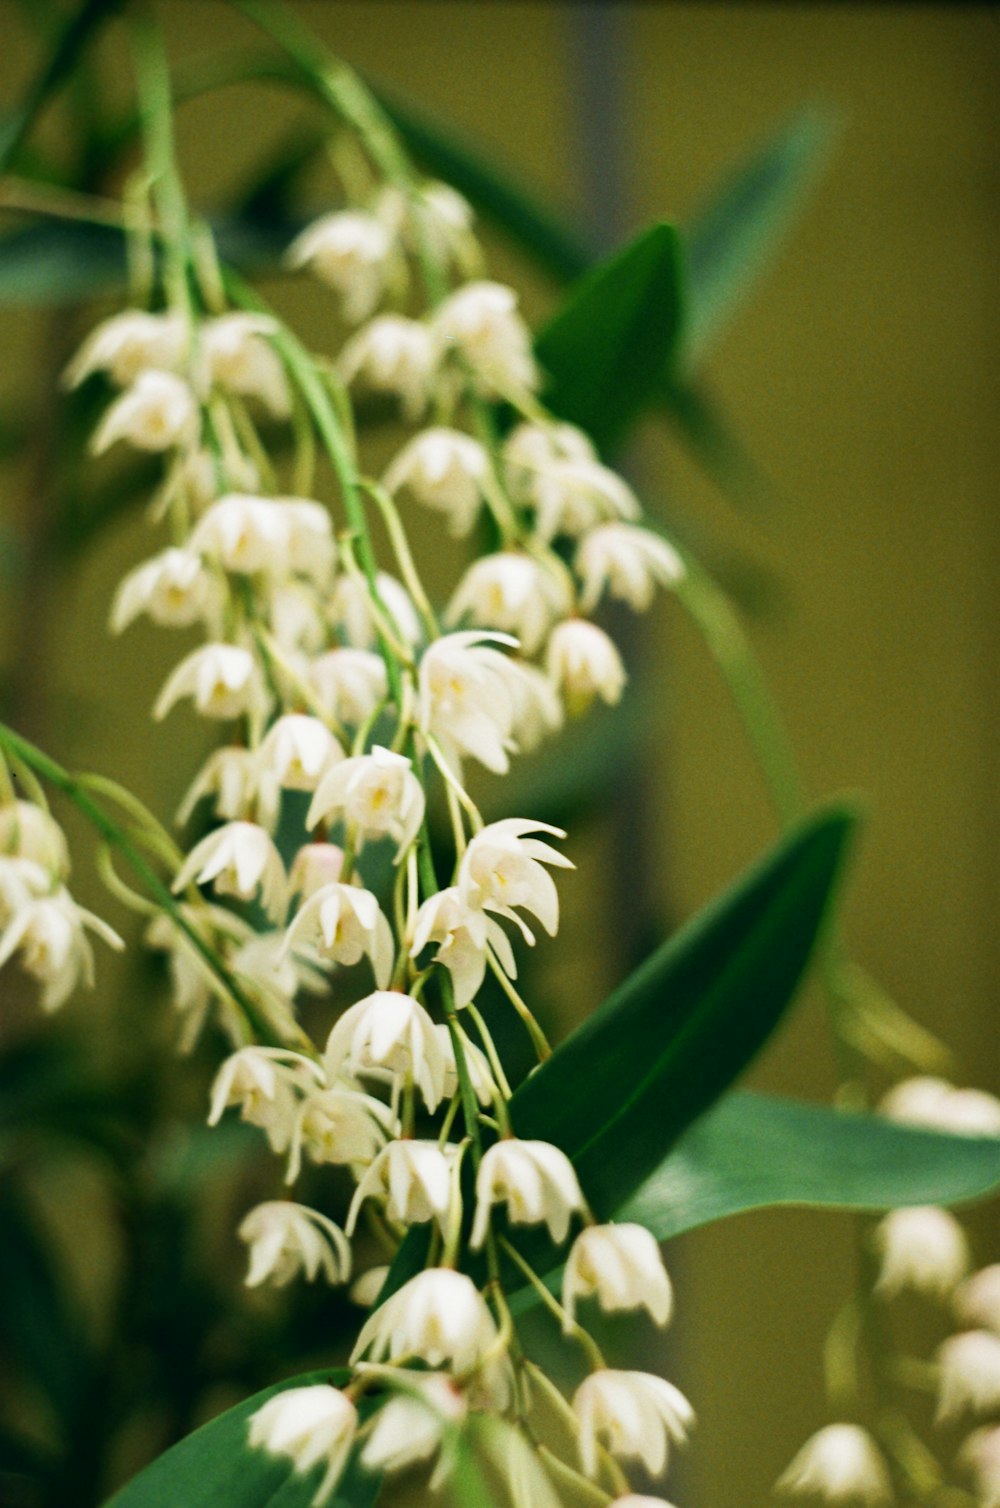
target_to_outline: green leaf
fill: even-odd
[[[794,214],[832,136],[833,118],[824,111],[811,107],[798,112],[768,141],[734,170],[685,233],[689,283],[689,316],[684,354],[694,364],[744,297],[773,253]]]
[[[877,1211],[900,1206],[960,1203],[1000,1191],[1000,1139],[965,1137],[901,1126],[874,1115],[854,1113],[748,1092],[737,1092],[726,1097],[689,1128],[671,1154],[617,1210],[618,1217],[643,1222],[661,1239],[739,1212],[769,1206],[791,1205]]]
[[[265,1389],[206,1424],[159,1457],[110,1499],[105,1508],[308,1508],[323,1473],[322,1463],[305,1475],[295,1475],[288,1460],[248,1446],[248,1420],[270,1398],[287,1389],[321,1383],[343,1386],[349,1379],[350,1372],[326,1370],[302,1375]],[[351,1465],[326,1508],[370,1508],[378,1496],[381,1480]]]
[[[557,312],[539,334],[534,348],[547,377],[543,397],[556,414],[586,429],[603,451],[613,447],[642,408],[653,400],[665,369],[671,365],[680,338],[684,308],[681,248],[675,227],[659,221],[614,255],[586,273],[568,294]]]
[[[655,952],[517,1089],[510,1106],[517,1135],[553,1141],[574,1160],[584,1189],[600,1217],[610,1215],[653,1173],[681,1132],[723,1092],[762,1046],[793,998],[811,956],[840,872],[854,819],[850,809],[833,806],[784,839],[766,858]]]

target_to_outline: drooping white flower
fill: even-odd
[[[344,852],[338,845],[327,843],[311,843],[300,846],[289,870],[289,892],[292,897],[298,895],[304,902],[319,890],[339,881],[343,866]]]
[[[945,1299],[970,1267],[970,1253],[967,1238],[958,1221],[945,1210],[932,1206],[894,1209],[880,1221],[873,1234],[873,1242],[882,1262],[875,1291],[888,1299],[909,1288]]]
[[[821,1429],[806,1441],[776,1483],[776,1490],[791,1495],[819,1496],[830,1502],[877,1505],[890,1503],[894,1494],[886,1461],[871,1434],[860,1426],[849,1423],[835,1423]]]
[[[641,1372],[601,1369],[588,1376],[577,1390],[572,1403],[580,1428],[579,1446],[584,1472],[593,1477],[597,1471],[597,1440],[602,1435],[610,1452],[615,1456],[639,1459],[651,1475],[659,1475],[666,1467],[669,1443],[684,1444],[694,1421],[694,1412],[689,1402],[677,1388],[662,1378]]]
[[[349,1008],[332,1029],[327,1042],[324,1059],[328,1079],[332,1082],[343,1072],[358,1075],[374,1069],[382,1069],[399,1076],[411,1076],[432,1113],[444,1094],[445,1060],[432,1021],[424,1007],[413,997],[396,991],[378,990]]]
[[[585,533],[580,540],[575,557],[575,568],[583,583],[580,605],[584,613],[592,612],[604,593],[625,602],[636,611],[644,611],[651,605],[656,584],[669,586],[682,579],[686,571],[681,556],[668,541],[646,529],[628,523],[612,522],[601,524]]]
[[[970,1330],[949,1337],[939,1348],[937,1358],[940,1370],[937,1417],[939,1421],[949,1421],[967,1412],[982,1414],[1000,1408],[1000,1335],[984,1330]]]
[[[307,670],[307,679],[325,711],[338,723],[357,726],[366,721],[385,698],[388,690],[385,664],[381,656],[367,649],[342,647],[330,651],[313,660]]]
[[[465,1063],[473,1091],[479,1104],[485,1108],[494,1104],[499,1093],[488,1059],[483,1051],[468,1039],[460,1028],[456,1028],[461,1034]],[[459,1092],[459,1081],[452,1029],[447,1023],[438,1023],[434,1028],[445,1060],[444,1099],[451,1100]]]
[[[360,211],[348,210],[326,215],[309,225],[294,241],[287,252],[287,262],[293,267],[307,267],[341,296],[344,318],[351,323],[358,323],[374,312],[383,291],[386,267],[392,247],[391,238],[386,228],[373,216]]]
[[[589,621],[574,617],[557,625],[549,637],[545,655],[546,670],[565,698],[570,711],[584,711],[596,695],[612,706],[619,701],[628,678],[618,650],[605,631]]]
[[[431,1456],[440,1449],[446,1428],[459,1425],[465,1417],[467,1406],[464,1395],[447,1375],[415,1373],[407,1374],[407,1385],[413,1392],[397,1393],[380,1407],[375,1417],[374,1426],[361,1455],[362,1466],[375,1473],[400,1471]],[[431,1487],[437,1486],[443,1478],[436,1472]]]
[[[380,1101],[352,1087],[342,1086],[311,1091],[301,1100],[290,1134],[286,1182],[291,1183],[299,1176],[303,1155],[316,1165],[342,1165],[354,1168],[365,1167],[378,1153],[389,1136],[398,1134],[398,1125],[391,1111]]]
[[[257,495],[261,486],[261,476],[258,468],[249,456],[230,447],[223,464],[213,451],[193,446],[174,460],[165,488],[161,489],[155,515],[160,518],[166,513],[173,496],[180,495],[194,516],[198,516],[222,494],[229,491]]]
[[[53,874],[32,859],[0,855],[0,930],[5,928],[10,919],[36,898],[49,894],[52,888]]]
[[[0,854],[28,861],[38,866],[49,876],[65,879],[70,870],[69,852],[64,833],[51,814],[35,803],[21,800],[0,803]]]
[[[395,944],[392,930],[373,893],[357,886],[333,882],[316,891],[305,901],[288,928],[286,947],[295,948],[304,944],[317,952],[319,956],[345,966],[353,966],[365,955],[370,959],[378,988],[385,989],[390,981],[395,955]]]
[[[301,695],[301,679],[305,666],[301,657],[317,655],[325,648],[329,637],[329,629],[325,615],[325,591],[317,590],[316,583],[302,581],[293,575],[280,578],[261,578],[258,588],[264,615],[274,640],[296,672],[290,682],[284,665],[276,661],[272,668],[276,681],[285,688],[285,700],[295,702]]]
[[[407,1139],[393,1140],[383,1148],[364,1174],[353,1197],[346,1223],[348,1236],[353,1233],[364,1200],[373,1197],[384,1202],[389,1218],[405,1225],[437,1220],[443,1230],[449,1207],[452,1148],[441,1149],[435,1142]]]
[[[349,1279],[351,1267],[351,1248],[346,1236],[333,1221],[310,1207],[278,1199],[259,1204],[245,1216],[238,1229],[239,1236],[250,1248],[246,1285],[253,1288],[267,1281],[276,1287],[284,1286],[301,1273],[311,1282],[320,1274],[332,1285],[344,1283]]]
[[[316,717],[292,713],[280,717],[268,731],[257,752],[258,781],[263,803],[262,819],[270,825],[277,818],[281,788],[314,792],[326,770],[344,758],[343,750],[325,724]]]
[[[633,492],[617,473],[595,461],[559,459],[550,463],[537,475],[532,491],[536,515],[535,528],[542,539],[551,540],[560,535],[579,536],[607,519],[635,520],[641,516],[641,509]]]
[[[223,643],[210,643],[194,651],[179,663],[165,683],[153,708],[154,719],[161,720],[181,697],[191,697],[197,711],[205,716],[228,721],[245,713],[259,712],[266,703],[267,697],[260,670],[252,653],[241,646]]]
[[[283,504],[274,499],[244,494],[229,493],[215,501],[201,517],[190,536],[188,547],[191,551],[214,561],[228,572],[242,574],[268,573],[279,576],[288,571],[291,543],[291,519]]]
[[[479,629],[448,634],[434,641],[421,657],[418,674],[420,730],[438,740],[447,752],[472,757],[496,773],[505,773],[509,767],[508,752],[514,745],[512,734],[516,705],[514,689],[522,678],[521,666],[494,645],[517,648],[517,641],[506,635]]]
[[[292,1050],[249,1046],[237,1050],[222,1063],[212,1085],[208,1125],[214,1126],[228,1107],[239,1106],[241,1119],[264,1130],[274,1152],[283,1152],[289,1144],[300,1098],[309,1088],[322,1082],[321,1070],[315,1062]]]
[[[411,953],[414,958],[432,941],[441,944],[433,958],[451,972],[456,1007],[461,1009],[473,1000],[482,983],[485,972],[488,947],[492,947],[508,977],[516,978],[516,962],[507,936],[497,922],[480,909],[465,903],[457,886],[451,886],[434,894],[422,903],[415,919]],[[516,921],[515,913],[507,913]]]
[[[138,448],[152,452],[164,451],[176,445],[191,444],[197,437],[199,419],[197,402],[188,384],[172,373],[146,369],[107,409],[91,440],[91,450],[96,454],[102,453],[121,439]]]
[[[435,427],[423,431],[412,438],[396,456],[384,474],[383,485],[392,494],[406,486],[418,502],[443,514],[453,535],[462,538],[471,531],[481,510],[490,462],[485,448],[474,438],[460,431],[444,427]]]
[[[917,1076],[899,1083],[885,1095],[879,1106],[881,1113],[899,1122],[966,1135],[1000,1136],[1000,1099],[984,1091],[968,1088],[957,1088],[946,1080],[929,1076]]]
[[[147,369],[170,370],[180,367],[187,347],[187,330],[184,320],[175,313],[155,314],[140,310],[126,310],[97,325],[89,334],[65,370],[63,381],[74,388],[95,371],[105,371],[114,383],[122,387],[129,386]]]
[[[294,1000],[300,989],[307,989],[313,994],[324,993],[327,982],[317,959],[310,955],[290,955],[285,947],[285,934],[281,929],[254,933],[226,957],[229,968],[246,993],[263,1005],[266,1013],[273,1020],[294,1020]]]
[[[954,1294],[954,1309],[956,1315],[965,1326],[988,1329],[1000,1335],[1000,1262],[979,1270],[968,1277],[959,1285]]]
[[[211,884],[218,893],[231,895],[249,901],[259,895],[261,903],[272,919],[281,920],[287,901],[287,876],[279,853],[267,831],[252,822],[236,821],[224,824],[195,845],[180,868],[172,886],[175,893],[182,891],[191,881],[200,885]]]
[[[303,1387],[285,1389],[262,1405],[250,1418],[249,1441],[251,1447],[264,1449],[273,1455],[290,1458],[295,1473],[305,1475],[322,1462],[326,1463],[325,1473],[311,1500],[311,1508],[319,1508],[326,1502],[343,1473],[357,1432],[358,1418],[356,1409],[346,1394],[326,1383]]]
[[[265,315],[245,312],[232,312],[204,322],[199,331],[199,353],[204,363],[208,380],[233,393],[259,399],[275,418],[287,418],[291,407],[288,380],[281,360],[266,338],[277,331],[277,321]]]
[[[198,555],[186,549],[168,548],[131,571],[119,585],[112,603],[109,627],[118,634],[143,612],[161,627],[184,627],[201,621],[212,622],[219,611],[220,593]]]
[[[372,391],[399,397],[406,422],[416,422],[426,408],[436,356],[434,341],[429,328],[419,321],[396,314],[382,314],[359,330],[346,344],[340,354],[337,365],[342,379],[348,383],[358,380]]]
[[[241,746],[224,746],[212,752],[190,786],[178,810],[177,821],[185,824],[199,801],[208,796],[214,797],[214,810],[217,815],[229,821],[246,819],[251,816],[257,796],[258,780],[257,760],[253,751]]]
[[[527,506],[536,506],[536,480],[554,463],[565,460],[577,462],[596,462],[598,458],[592,443],[584,432],[572,424],[556,422],[545,425],[525,422],[516,426],[505,440],[502,449],[504,473],[511,494],[517,502]]]
[[[329,769],[316,789],[306,820],[307,827],[312,828],[320,821],[342,819],[359,840],[389,836],[398,843],[397,858],[401,856],[414,840],[423,820],[425,801],[423,788],[406,757],[376,745],[369,754],[343,760]]]
[[[1000,1425],[988,1425],[972,1432],[965,1441],[958,1455],[958,1462],[972,1475],[977,1499],[982,1508],[1000,1508]]]
[[[563,1303],[569,1322],[573,1323],[578,1297],[596,1296],[603,1309],[610,1311],[628,1310],[644,1305],[657,1324],[666,1325],[672,1311],[672,1289],[655,1237],[643,1226],[632,1223],[594,1225],[583,1230],[574,1241],[567,1260],[563,1280]]]
[[[43,1010],[50,1012],[61,1007],[81,981],[90,988],[94,979],[93,952],[85,929],[92,931],[118,952],[124,948],[124,941],[103,919],[77,904],[66,889],[61,886],[51,894],[30,897],[14,911],[0,935],[0,968],[18,951],[22,967],[42,985],[40,1003]]]
[[[546,1223],[551,1239],[558,1245],[566,1240],[572,1215],[585,1210],[585,1201],[574,1170],[566,1154],[552,1144],[536,1140],[522,1140],[510,1137],[502,1140],[484,1152],[476,1178],[476,1208],[470,1240],[473,1249],[483,1245],[489,1226],[491,1209],[495,1204],[506,1203],[509,1222],[519,1224]]]
[[[445,1268],[426,1269],[391,1295],[365,1322],[350,1358],[352,1366],[366,1354],[374,1361],[419,1358],[432,1367],[446,1366],[457,1377],[472,1371],[497,1341],[497,1327],[480,1291],[467,1275]]]
[[[538,382],[538,371],[532,354],[530,333],[517,311],[518,297],[513,289],[495,282],[479,281],[464,285],[446,299],[434,313],[432,327],[442,353],[454,352],[472,372],[478,389],[487,394],[535,388]]]
[[[377,644],[377,623],[373,611],[371,596],[366,581],[352,574],[344,574],[338,578],[331,593],[328,606],[331,620],[343,631],[351,648],[371,650]],[[421,635],[420,621],[406,588],[396,578],[385,572],[376,572],[376,586],[379,598],[395,631],[411,646],[419,642]]]
[[[524,818],[506,818],[486,826],[470,840],[459,869],[458,886],[462,899],[470,906],[498,910],[501,915],[515,907],[526,910],[537,918],[551,937],[558,929],[558,896],[553,879],[543,866],[547,864],[572,869],[573,863],[549,844],[527,835],[536,832],[544,832],[560,838],[566,837],[564,831],[548,824]]]
[[[461,579],[447,608],[446,621],[453,625],[465,617],[477,625],[508,632],[516,636],[525,654],[534,654],[554,624],[571,611],[572,601],[566,579],[522,552],[510,550],[481,557],[472,564]]]

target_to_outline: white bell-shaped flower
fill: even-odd
[[[494,646],[517,647],[517,639],[479,629],[448,634],[434,641],[422,656],[419,668],[419,723],[423,732],[439,740],[447,752],[474,758],[495,773],[505,773],[509,767],[508,751],[515,747],[512,735],[516,705],[514,689],[522,678],[521,666]]]
[[[634,611],[645,611],[651,604],[656,585],[670,586],[683,578],[686,571],[681,556],[668,541],[646,529],[628,523],[612,522],[601,524],[585,533],[579,542],[574,561],[576,571],[583,583],[580,605],[583,612],[591,613],[605,593],[628,604]]]
[[[504,441],[502,448],[504,475],[512,495],[517,502],[527,506],[535,506],[537,481],[551,465],[559,461],[596,462],[598,458],[594,446],[584,431],[568,423],[556,422],[545,424],[525,422],[516,426]]]
[[[585,1211],[585,1201],[574,1170],[566,1154],[551,1144],[542,1141],[505,1138],[484,1152],[476,1177],[476,1208],[470,1240],[473,1249],[483,1246],[489,1226],[491,1209],[495,1204],[506,1203],[508,1220],[517,1224],[546,1224],[551,1240],[561,1245],[567,1236],[572,1215]]]
[[[154,719],[161,720],[182,697],[191,697],[197,711],[204,716],[225,720],[233,719],[245,713],[259,713],[266,703],[267,697],[260,669],[252,653],[241,646],[213,642],[197,649],[180,662],[165,682],[153,709]]]
[[[275,333],[278,327],[277,321],[266,315],[244,312],[232,312],[204,322],[199,331],[199,351],[209,381],[230,392],[260,400],[275,418],[287,418],[291,409],[288,381],[283,364],[266,337]]]
[[[21,800],[0,803],[0,854],[29,861],[47,874],[61,879],[68,876],[70,869],[69,851],[63,831],[51,814],[35,803]]]
[[[672,1289],[656,1240],[650,1231],[635,1222],[590,1226],[578,1235],[570,1250],[563,1276],[563,1304],[570,1325],[574,1320],[577,1300],[582,1297],[596,1296],[602,1308],[610,1312],[645,1307],[658,1325],[666,1325],[672,1310]]]
[[[96,371],[104,371],[117,386],[124,387],[134,382],[141,374],[150,369],[165,371],[179,368],[185,356],[188,340],[187,324],[179,315],[172,313],[155,314],[140,310],[126,310],[95,326],[65,370],[63,380],[68,387],[75,387]]]
[[[156,370],[146,370],[110,405],[92,437],[90,450],[99,455],[123,439],[137,448],[159,453],[174,446],[192,444],[197,437],[199,418],[198,404],[188,384],[172,373]]]
[[[646,1494],[628,1493],[615,1499],[609,1504],[607,1508],[673,1508],[665,1499]]]
[[[353,1197],[346,1223],[348,1236],[353,1233],[362,1206],[366,1199],[373,1198],[383,1202],[389,1218],[405,1225],[437,1220],[443,1230],[449,1207],[452,1148],[440,1148],[436,1142],[407,1139],[389,1141],[366,1171]]]
[[[283,504],[274,499],[244,494],[230,493],[220,498],[208,508],[196,525],[190,537],[188,547],[192,551],[214,561],[228,572],[240,574],[268,573],[280,576],[289,569],[291,541],[291,520]]]
[[[342,1085],[310,1091],[299,1103],[288,1143],[290,1157],[285,1181],[292,1184],[299,1175],[303,1156],[316,1165],[341,1165],[356,1168],[367,1166],[378,1153],[388,1137],[398,1134],[398,1124],[392,1112],[380,1101],[353,1087]]]
[[[554,624],[571,611],[572,603],[567,579],[526,554],[516,551],[505,551],[479,558],[465,572],[448,606],[445,620],[451,625],[465,618],[480,626],[508,632],[516,636],[525,654],[535,654]]]
[[[405,487],[419,503],[444,514],[450,531],[455,537],[465,537],[471,531],[481,510],[490,466],[488,454],[479,441],[464,433],[444,426],[425,430],[412,438],[397,455],[384,474],[383,485],[392,494]]]
[[[612,706],[620,700],[627,678],[627,674],[616,646],[605,631],[589,621],[575,617],[558,624],[551,634],[545,652],[545,669],[563,695],[570,710],[576,712],[584,711],[596,696]]]
[[[0,935],[0,968],[17,952],[22,967],[43,986],[39,1004],[49,1013],[61,1007],[80,982],[91,988],[94,980],[94,959],[86,928],[94,932],[118,952],[126,946],[117,933],[102,919],[76,903],[65,888],[60,887],[51,894],[31,897],[15,910]]]
[[[880,1271],[875,1290],[883,1297],[890,1298],[909,1289],[946,1299],[970,1267],[970,1252],[967,1238],[958,1220],[944,1209],[928,1206],[895,1209],[882,1218],[873,1234],[873,1243],[881,1259]]]
[[[344,318],[352,324],[367,318],[375,309],[382,294],[387,266],[392,248],[392,239],[387,229],[373,216],[361,211],[347,210],[323,216],[305,228],[288,249],[287,260],[292,267],[307,267],[341,296]]]
[[[328,606],[331,620],[343,631],[349,646],[357,649],[370,650],[377,644],[378,632],[367,581],[352,574],[344,574],[338,578],[330,595]],[[402,583],[387,572],[376,573],[376,586],[379,598],[393,628],[404,641],[412,646],[421,640],[420,620],[411,598]]]
[[[212,1084],[208,1125],[215,1126],[227,1108],[238,1106],[241,1119],[264,1130],[274,1152],[283,1152],[289,1144],[301,1096],[312,1086],[322,1084],[322,1074],[318,1064],[302,1055],[287,1049],[247,1046],[230,1055],[221,1065]]]
[[[118,634],[143,612],[159,625],[166,627],[185,627],[200,622],[213,622],[219,613],[220,595],[217,583],[212,580],[198,555],[186,549],[168,548],[130,572],[119,585],[112,604],[109,627]]]
[[[465,1396],[448,1375],[407,1373],[408,1392],[396,1394],[383,1404],[375,1415],[374,1426],[361,1455],[362,1466],[374,1473],[401,1471],[432,1456],[440,1449],[446,1429],[460,1425],[468,1411]],[[432,1490],[444,1479],[436,1472],[431,1484]]]
[[[344,758],[344,751],[324,723],[317,717],[291,712],[277,719],[261,742],[256,758],[259,786],[263,802],[262,820],[270,826],[277,819],[281,789],[314,792],[326,770]]]
[[[385,1070],[399,1077],[410,1076],[420,1091],[429,1110],[433,1111],[442,1099],[444,1090],[445,1060],[432,1020],[423,1006],[413,997],[396,991],[378,990],[348,1009],[332,1029],[327,1042],[324,1059],[328,1080],[332,1082],[344,1071],[353,1076],[374,1070]]]
[[[429,943],[436,942],[440,945],[433,959],[448,969],[452,977],[455,1006],[461,1010],[475,998],[484,978],[488,948],[492,947],[509,978],[516,978],[516,963],[508,937],[498,923],[480,909],[465,903],[458,886],[451,886],[427,898],[419,908],[414,925],[411,956],[416,958]],[[520,920],[512,913],[506,913],[515,921]]]
[[[250,1248],[246,1285],[253,1288],[267,1281],[275,1287],[283,1287],[301,1273],[310,1282],[321,1274],[326,1281],[335,1285],[345,1283],[351,1275],[351,1248],[346,1236],[334,1222],[310,1207],[282,1200],[259,1204],[245,1216],[238,1229],[239,1236]]]
[[[542,539],[549,541],[561,535],[579,536],[607,519],[635,520],[641,516],[641,508],[633,492],[618,474],[596,461],[561,459],[550,462],[537,476],[532,491],[536,515],[536,531]]]
[[[1000,1263],[995,1263],[977,1271],[963,1281],[956,1290],[954,1296],[954,1311],[963,1326],[988,1329],[1000,1335]]]
[[[0,930],[4,929],[13,916],[35,899],[51,893],[53,874],[32,859],[0,855]]]
[[[1000,1425],[994,1424],[979,1428],[968,1436],[958,1454],[958,1462],[973,1478],[976,1496],[981,1508],[1000,1508]]]
[[[499,1093],[488,1059],[483,1051],[461,1033],[465,1063],[476,1099],[483,1109],[493,1105]],[[452,1029],[447,1023],[435,1024],[434,1030],[440,1042],[445,1062],[444,1099],[451,1100],[459,1091],[459,1081]]]
[[[401,857],[416,837],[423,820],[425,805],[424,790],[406,757],[376,745],[369,754],[343,760],[329,769],[317,788],[308,812],[306,826],[312,829],[319,821],[342,820],[360,841],[387,836],[398,842],[397,857]]]
[[[967,1412],[981,1415],[1000,1408],[1000,1335],[984,1330],[970,1330],[949,1337],[940,1347],[937,1354],[939,1369],[939,1391],[937,1417],[939,1421],[950,1421]]]
[[[286,946],[293,949],[305,945],[322,957],[344,966],[353,966],[365,955],[370,959],[378,988],[385,989],[390,981],[395,955],[395,944],[392,930],[373,893],[356,886],[333,882],[316,891],[305,901],[288,928]]]
[[[224,746],[212,752],[190,786],[178,810],[177,819],[180,824],[186,823],[199,801],[206,797],[213,797],[213,809],[217,815],[229,821],[248,819],[252,814],[256,801],[258,785],[258,769],[255,752],[241,746]]]
[[[404,420],[416,423],[427,406],[436,355],[434,340],[428,327],[419,321],[396,314],[382,314],[359,330],[344,346],[337,363],[341,377],[347,383],[358,381],[372,391],[400,398]]]
[[[930,1076],[918,1076],[906,1080],[893,1087],[882,1100],[879,1107],[880,1112],[891,1119],[903,1123],[965,1135],[1000,1136],[1000,1099],[984,1091],[968,1088],[958,1088],[945,1080]]]
[[[327,1502],[343,1473],[357,1433],[358,1417],[356,1409],[345,1393],[327,1384],[285,1389],[264,1403],[250,1418],[249,1437],[250,1447],[266,1450],[269,1454],[289,1458],[296,1474],[305,1475],[322,1462],[327,1463],[324,1475],[310,1502],[312,1508],[319,1508]]]
[[[874,1508],[892,1501],[893,1491],[887,1464],[876,1442],[868,1431],[853,1423],[834,1423],[821,1429],[806,1441],[776,1483],[777,1492],[795,1496],[819,1497],[831,1502],[869,1505]]]
[[[271,634],[289,666],[294,666],[294,676],[290,679],[285,666],[275,660],[272,667],[275,680],[283,688],[285,701],[294,702],[301,697],[301,680],[306,667],[302,656],[313,656],[322,652],[330,638],[325,613],[325,592],[316,590],[316,583],[304,581],[293,575],[280,578],[261,578],[258,589],[265,618]]]
[[[640,1459],[648,1473],[659,1476],[666,1467],[669,1444],[684,1444],[694,1421],[694,1412],[689,1402],[677,1388],[662,1378],[641,1372],[601,1369],[588,1376],[577,1390],[572,1403],[580,1426],[579,1446],[584,1471],[591,1476],[596,1475],[598,1466],[597,1441],[602,1436],[611,1454],[619,1457]]]
[[[297,895],[304,901],[310,898],[319,890],[340,880],[344,859],[344,851],[338,845],[327,843],[310,843],[299,847],[289,871],[289,892],[293,897]]]
[[[369,650],[341,647],[330,651],[313,660],[307,670],[307,680],[326,713],[338,723],[357,726],[366,721],[386,698],[388,690],[386,667],[381,656]]]
[[[480,1291],[467,1275],[445,1268],[430,1268],[410,1280],[387,1299],[365,1322],[350,1358],[352,1366],[366,1354],[374,1361],[419,1358],[432,1367],[446,1365],[456,1377],[473,1371],[498,1340],[497,1327]]]
[[[326,507],[312,499],[282,494],[274,500],[284,509],[289,525],[289,567],[296,574],[307,578],[320,587],[328,586],[335,562],[336,556],[331,515]]]
[[[433,330],[442,353],[454,352],[465,367],[472,370],[478,390],[487,393],[508,393],[514,390],[533,390],[538,384],[538,370],[532,355],[530,333],[517,311],[518,297],[513,289],[495,282],[478,281],[464,285],[444,300],[433,315]]]
[[[459,869],[458,888],[466,905],[494,910],[504,915],[513,908],[523,909],[535,916],[551,937],[558,929],[559,905],[555,885],[544,864],[573,869],[573,863],[551,845],[528,834],[541,831],[563,839],[565,832],[548,824],[524,818],[506,818],[486,826],[470,840]]]
[[[556,688],[545,672],[533,664],[519,662],[519,678],[509,688],[512,694],[513,710],[512,734],[519,751],[525,753],[533,751],[549,736],[560,729],[564,720],[562,703]]]
[[[201,885],[211,884],[218,893],[232,895],[245,900],[252,900],[259,894],[262,906],[273,919],[281,920],[287,903],[287,876],[279,853],[267,831],[253,823],[238,821],[225,824],[205,837],[190,851],[171,886],[176,894],[192,882]]]

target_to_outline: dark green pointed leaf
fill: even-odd
[[[249,1417],[270,1398],[286,1389],[325,1382],[342,1387],[350,1377],[349,1372],[327,1370],[294,1377],[260,1392],[200,1428],[157,1459],[110,1499],[105,1508],[308,1508],[324,1471],[321,1464],[302,1477],[292,1472],[289,1461],[249,1447],[247,1440]],[[378,1496],[380,1480],[350,1465],[327,1508],[370,1508]]]
[[[792,1205],[875,1211],[901,1206],[962,1203],[1000,1191],[1000,1139],[961,1137],[898,1125],[874,1115],[859,1114],[747,1092],[728,1095],[690,1127],[667,1158],[617,1211],[619,1218],[641,1221],[662,1239],[738,1212],[769,1206]]]
[[[813,107],[798,112],[767,142],[729,175],[720,189],[689,226],[685,235],[689,281],[689,318],[685,339],[685,355],[694,363],[744,297],[776,248],[821,160],[832,134],[832,117]]]
[[[809,961],[831,899],[854,820],[851,810],[834,806],[786,837],[766,858],[659,949],[517,1090],[510,1108],[517,1135],[553,1141],[574,1160],[585,1191],[600,1216],[610,1215],[652,1174],[683,1130],[722,1094],[764,1043],[794,996]]]
[[[612,257],[588,271],[568,293],[562,305],[536,338],[536,353],[546,375],[543,397],[556,414],[586,429],[603,451],[614,446],[643,407],[653,400],[665,369],[671,366],[680,337],[683,315],[682,261],[678,234],[674,227],[662,221],[650,227]]]

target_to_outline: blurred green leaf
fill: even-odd
[[[324,1471],[321,1464],[305,1475],[293,1474],[290,1461],[248,1446],[248,1420],[269,1399],[286,1389],[324,1383],[343,1387],[351,1376],[346,1370],[324,1370],[292,1378],[265,1389],[206,1424],[158,1458],[111,1498],[105,1508],[308,1508]],[[369,1508],[375,1502],[382,1481],[351,1465],[328,1504],[328,1508]]]
[[[728,1095],[689,1128],[669,1156],[616,1211],[617,1217],[643,1222],[661,1239],[739,1212],[769,1206],[792,1205],[875,1211],[901,1206],[960,1203],[1000,1191],[1000,1140],[950,1135],[899,1125],[878,1116],[854,1113],[748,1092]]]
[[[657,1167],[680,1133],[726,1089],[766,1040],[791,1001],[808,964],[840,874],[855,815],[839,805],[825,811],[786,837],[758,864],[662,946],[517,1089],[510,1106],[517,1135],[552,1141],[573,1159],[586,1194],[600,1216],[611,1216]]]
[[[734,169],[685,231],[689,285],[689,320],[684,343],[687,363],[694,364],[745,296],[777,247],[822,159],[832,135],[833,118],[815,107],[808,107],[795,113],[770,140]]]
[[[557,415],[587,430],[602,451],[613,447],[656,391],[664,369],[670,366],[681,334],[684,305],[680,245],[676,228],[662,221],[646,230],[613,256],[587,272],[569,292],[558,310],[536,337],[535,352],[549,380],[543,386],[545,400]]]

